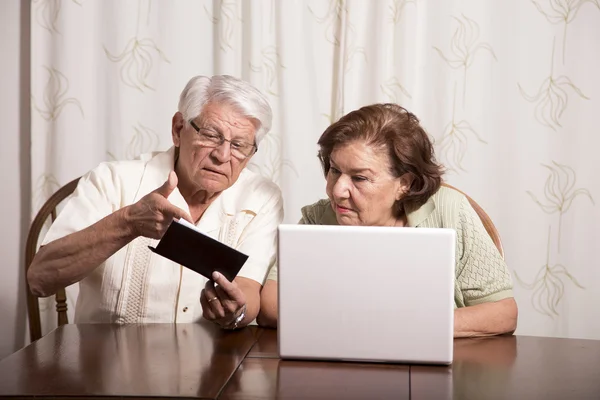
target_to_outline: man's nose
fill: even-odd
[[[230,143],[226,141],[225,140],[222,144],[213,149],[212,153],[211,153],[219,162],[223,163],[228,162],[231,158],[231,150]]]

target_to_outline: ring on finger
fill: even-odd
[[[208,300],[207,302],[209,303],[213,301],[218,299],[218,297],[214,296],[216,297],[213,297],[209,299]]]

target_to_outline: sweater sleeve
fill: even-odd
[[[457,307],[477,305],[482,303],[498,301],[507,298],[513,297],[512,288],[512,280],[506,264],[483,225],[479,217],[465,197],[460,203],[457,237],[460,242],[459,247],[462,251],[457,256],[457,282],[461,295],[457,300]]]

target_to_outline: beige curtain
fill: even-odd
[[[417,113],[435,141],[438,157],[448,167],[447,181],[474,197],[492,217],[501,234],[520,309],[519,334],[600,338],[600,319],[594,305],[600,303],[600,270],[597,259],[600,187],[595,159],[600,143],[595,117],[600,106],[600,4],[598,0],[284,0],[186,0],[34,0],[32,10],[32,147],[33,215],[50,194],[62,185],[106,160],[129,159],[151,150],[170,147],[170,123],[180,91],[191,75],[228,73],[247,79],[268,94],[276,115],[273,130],[254,158],[252,168],[273,179],[284,190],[286,222],[298,221],[300,207],[325,196],[323,179],[316,156],[316,141],[328,124],[348,111],[373,102],[396,102]],[[53,314],[45,313],[45,330],[52,328]],[[69,288],[71,312],[77,289]]]

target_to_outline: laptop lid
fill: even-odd
[[[278,239],[278,282],[279,304],[278,339],[279,351],[281,358],[389,362],[432,363],[448,364],[452,363],[455,253],[455,231],[449,229],[305,225],[280,225]]]

